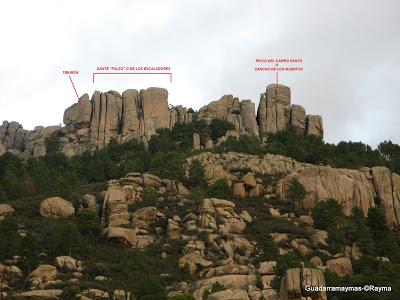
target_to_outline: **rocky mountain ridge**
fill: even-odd
[[[38,126],[32,131],[24,130],[20,123],[4,121],[0,128],[0,155],[11,152],[26,158],[42,156],[46,153],[45,138],[55,134],[60,138],[61,150],[66,156],[74,156],[88,150],[92,151],[104,148],[113,138],[118,142],[124,142],[133,139],[141,139],[147,142],[158,128],[172,128],[176,122],[190,123],[195,115],[200,119],[210,121],[215,118],[222,119],[230,122],[235,125],[234,135],[251,134],[262,137],[269,132],[273,133],[292,127],[298,134],[323,136],[322,117],[314,115],[306,115],[305,109],[299,105],[291,104],[291,95],[290,88],[283,85],[270,84],[261,96],[259,105],[256,114],[255,103],[250,100],[240,100],[232,95],[225,95],[203,107],[196,113],[180,105],[171,107],[168,103],[168,90],[161,88],[150,88],[143,90],[128,89],[121,94],[115,91],[103,93],[96,90],[90,100],[88,94],[84,94],[79,101],[65,110],[63,121],[65,126],[52,126],[46,127]],[[212,147],[211,141],[207,141],[207,147]]]

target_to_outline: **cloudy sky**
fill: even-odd
[[[282,72],[279,77],[280,82],[292,88],[292,103],[304,105],[308,113],[323,115],[326,141],[359,140],[375,145],[380,141],[390,139],[400,144],[400,0],[353,1],[343,0],[260,1],[162,0],[158,1],[98,0],[91,1],[17,0],[0,2],[0,30],[2,41],[0,49],[0,120],[17,120],[30,130],[37,125],[52,125],[62,123],[63,111],[77,100],[68,77],[62,74],[62,70],[79,70],[79,74],[72,77],[79,95],[112,89],[121,92],[128,88],[166,87],[170,92],[169,101],[174,105],[180,104],[197,109],[225,94],[232,94],[242,99],[251,99],[257,103],[267,84],[275,81],[275,73],[254,71],[256,58],[279,58],[286,57],[303,58],[304,72]],[[100,76],[92,84],[92,74],[98,66],[144,66],[170,66],[173,73],[172,84],[167,76],[112,75]]]

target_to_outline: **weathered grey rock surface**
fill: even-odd
[[[245,193],[238,177],[230,170],[251,170],[252,174],[281,176],[274,188],[274,192],[279,199],[285,200],[288,187],[293,178],[297,178],[304,186],[307,192],[303,207],[310,210],[318,202],[334,199],[341,203],[345,214],[349,215],[354,207],[360,207],[366,216],[368,209],[377,205],[375,200],[379,199],[379,205],[385,213],[387,223],[390,228],[394,228],[400,224],[400,175],[392,172],[387,167],[365,167],[357,170],[333,168],[329,166],[319,166],[298,162],[292,159],[278,155],[267,154],[262,157],[231,152],[219,154],[206,152],[187,159],[188,166],[191,160],[198,159],[205,168],[209,180],[213,181],[222,178],[233,181],[233,192],[239,197]]]
[[[104,148],[113,139],[120,143],[133,139],[148,141],[158,128],[172,128],[176,122],[187,123],[192,122],[193,114],[181,105],[171,107],[168,103],[168,90],[161,88],[153,87],[143,90],[128,89],[121,94],[115,91],[101,92],[95,91],[90,100],[88,93],[82,95],[79,101],[65,110],[63,120],[65,126],[50,126],[46,127],[38,126],[32,131],[26,130],[19,123],[4,121],[0,128],[0,156],[9,151],[25,158],[43,156],[46,152],[46,139],[54,134],[60,138],[61,152],[68,156],[74,156],[88,150],[92,151]],[[229,135],[238,137],[244,134],[249,134],[261,137],[266,132],[275,132],[292,127],[299,135],[312,134],[323,138],[323,128],[321,116],[306,115],[304,108],[298,105],[291,105],[291,93],[289,87],[271,84],[267,87],[266,91],[261,97],[256,116],[256,110],[255,103],[250,100],[240,100],[232,95],[225,95],[203,107],[197,112],[197,117],[208,122],[215,118],[226,120],[234,124],[235,128]],[[194,141],[194,149],[212,148],[211,140],[202,141],[200,146],[200,141],[196,135]]]
[[[291,127],[299,134],[315,135],[323,138],[323,128],[321,116],[311,115],[306,116],[305,108],[299,105],[291,105],[291,92],[289,87],[283,85],[269,84],[265,93],[261,94],[257,115],[260,136],[267,132],[274,133],[287,129]]]

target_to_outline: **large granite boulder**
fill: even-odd
[[[69,256],[59,256],[55,258],[54,262],[55,266],[61,270],[64,270],[69,272],[73,272],[77,270],[78,266],[78,261],[75,259]]]
[[[240,135],[245,133],[258,135],[258,128],[256,119],[255,114],[255,104],[249,100],[244,100],[240,101],[232,95],[223,95],[219,100],[210,102],[209,104],[201,108],[198,113],[198,117],[205,120],[209,122],[210,121],[215,118],[225,120],[233,124],[235,128],[235,135]]]
[[[334,272],[340,277],[345,277],[348,275],[352,275],[353,271],[352,264],[350,259],[346,257],[339,257],[341,258],[332,259],[327,261],[326,263],[327,267],[331,269]]]
[[[286,270],[285,276],[281,279],[280,293],[280,300],[300,300],[304,299],[308,297],[315,300],[326,300],[327,296],[325,292],[312,291],[308,288],[312,287],[316,287],[325,286],[325,281],[324,276],[321,270],[309,268],[293,268]]]
[[[73,216],[75,213],[75,209],[71,202],[67,201],[60,197],[52,197],[46,199],[41,203],[39,211],[40,215],[44,217],[63,217],[65,218]]]
[[[57,279],[57,275],[58,273],[56,267],[55,267],[51,265],[39,265],[36,269],[29,274],[26,280],[28,282],[33,286],[37,286],[43,283],[45,283]]]
[[[14,213],[15,211],[15,210],[11,205],[7,204],[0,204],[0,216],[10,215]]]
[[[110,240],[113,240],[118,242],[126,246],[133,248],[137,247],[138,242],[137,231],[136,229],[125,228],[119,227],[108,227],[103,230],[102,236]]]
[[[309,135],[314,135],[322,138],[323,136],[323,126],[322,117],[318,115],[308,115],[306,119],[306,134]]]

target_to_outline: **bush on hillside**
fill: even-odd
[[[288,189],[286,193],[286,198],[293,203],[293,211],[296,211],[296,208],[303,208],[304,202],[304,200],[307,194],[306,190],[303,184],[299,182],[299,180],[295,177],[293,177],[288,187]]]
[[[344,216],[343,212],[342,207],[335,199],[330,199],[326,201],[322,201],[317,203],[312,210],[312,216],[314,223],[315,228],[320,229],[326,230],[328,227],[332,226],[339,227],[343,224],[344,220]]]
[[[230,122],[220,119],[215,118],[211,120],[210,125],[210,134],[213,141],[215,141],[226,134],[228,131],[233,130],[235,129],[234,125]]]
[[[226,180],[222,179],[218,179],[213,185],[212,184],[208,191],[208,196],[210,197],[217,198],[228,199],[232,196],[232,192],[231,188],[228,184]]]
[[[161,152],[154,155],[151,161],[151,165],[150,172],[162,178],[175,179],[182,181],[184,178],[185,173],[183,167],[184,163],[184,159],[183,155],[177,152],[171,152],[165,153]]]
[[[257,155],[262,154],[262,150],[260,141],[258,137],[251,135],[242,135],[239,139],[231,136],[227,138],[227,140],[223,142],[217,147],[216,146],[216,151],[220,153],[231,152],[236,152]]]
[[[99,236],[101,231],[101,225],[97,212],[91,209],[81,209],[77,215],[76,219],[77,225],[79,230],[82,235],[88,235]]]
[[[189,167],[189,174],[187,182],[190,188],[191,187],[196,187],[205,188],[207,185],[207,179],[206,175],[205,170],[200,161],[196,159],[193,159]]]
[[[50,228],[48,235],[44,236],[46,246],[49,251],[53,256],[72,255],[73,250],[80,246],[81,236],[78,230],[76,225],[70,221],[66,220],[56,220],[55,224]]]

